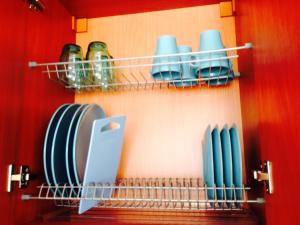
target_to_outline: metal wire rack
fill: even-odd
[[[252,47],[251,43],[247,43],[242,46],[217,50],[186,53],[174,54],[170,55],[131,57],[125,58],[113,58],[97,60],[89,60],[66,62],[40,63],[34,62],[29,62],[29,68],[39,67],[42,69],[42,73],[47,74],[50,80],[57,81],[62,84],[68,89],[72,89],[78,91],[96,90],[105,91],[134,90],[161,88],[184,88],[199,87],[204,85],[209,86],[214,86],[225,85],[231,82],[233,78],[239,76],[239,72],[234,72],[233,65],[238,57],[237,50],[248,49]],[[203,72],[201,64],[205,67],[206,73]],[[224,69],[224,63],[228,65]]]
[[[141,209],[164,210],[194,210],[198,211],[205,210],[241,210],[247,208],[248,203],[264,203],[264,199],[259,198],[251,200],[247,196],[247,192],[251,189],[248,187],[222,187],[207,187],[200,178],[128,178],[119,180],[115,183],[101,184],[103,183],[91,184],[89,187],[64,185],[60,186],[52,186],[42,185],[38,187],[38,193],[36,196],[30,195],[22,195],[23,200],[53,200],[57,206],[72,207],[78,207],[80,200],[95,200],[99,201],[98,208],[130,208]],[[231,199],[226,198],[226,191],[232,191],[233,194]],[[219,198],[217,192],[221,190],[223,194],[223,199]],[[208,192],[213,191],[214,198],[209,197]],[[83,195],[82,193],[83,188],[89,188]],[[239,196],[237,192],[243,193]]]

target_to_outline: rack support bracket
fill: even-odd
[[[259,170],[254,170],[253,173],[254,179],[260,182],[264,182],[266,187],[266,190],[268,194],[273,194],[274,192],[273,169],[272,162],[268,161],[265,161],[260,167],[262,168]]]
[[[18,187],[21,188],[26,188],[28,185],[30,179],[29,168],[28,166],[23,166],[25,165],[20,166],[20,171],[17,175],[15,172],[15,168],[13,164],[11,164],[8,166],[8,170],[7,187],[7,192],[12,192],[13,182],[17,182],[19,183]]]

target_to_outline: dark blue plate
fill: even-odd
[[[69,105],[67,109],[63,112],[57,124],[54,135],[53,140],[53,142],[51,154],[51,169],[53,174],[54,182],[55,185],[65,185],[65,184],[69,185],[68,177],[67,175],[65,155],[66,144],[66,140],[69,127],[74,114],[76,111],[80,106],[79,104],[71,104],[73,105]],[[60,188],[59,187],[58,191],[61,195],[60,190],[62,191],[64,189]],[[63,193],[68,194],[68,190]]]
[[[43,163],[45,176],[47,183],[49,186],[54,185],[54,181],[53,174],[51,168],[51,151],[53,142],[54,132],[55,134],[55,129],[60,118],[62,114],[69,105],[70,104],[64,104],[57,109],[53,115],[48,125],[48,127],[46,133],[44,142],[43,155]]]

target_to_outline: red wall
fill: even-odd
[[[39,212],[43,211],[45,207],[35,202],[22,202],[20,199],[20,193],[30,193],[41,180],[33,181],[28,190],[19,191],[9,194],[5,193],[6,183],[6,171],[8,163],[25,164],[29,165],[32,172],[43,174],[42,169],[42,152],[43,140],[48,121],[56,108],[64,102],[74,102],[74,95],[53,82],[49,81],[46,75],[41,74],[39,70],[29,70],[28,65],[28,60],[34,60],[42,62],[49,61],[57,61],[62,47],[65,42],[75,42],[75,34],[71,29],[71,17],[68,13],[60,4],[57,0],[44,0],[46,7],[45,13],[34,13],[27,8],[26,1],[13,0],[11,1],[2,1],[0,6],[0,116],[0,210],[1,224],[23,224],[32,220]]]
[[[240,79],[243,124],[244,128],[244,137],[248,161],[248,175],[258,162],[258,159],[267,159],[273,161],[274,167],[275,193],[270,196],[266,196],[266,225],[300,224],[300,195],[298,194],[300,165],[300,144],[299,140],[300,128],[300,106],[299,102],[300,96],[299,80],[300,34],[299,26],[300,10],[300,2],[296,0],[285,1],[273,0],[237,0],[237,15],[236,19],[238,44],[249,41],[254,44],[253,54],[246,53],[239,59],[240,69],[243,75]]]

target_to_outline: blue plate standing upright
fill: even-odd
[[[51,154],[53,142],[54,135],[57,124],[61,116],[70,104],[64,104],[59,107],[55,112],[52,117],[48,125],[45,137],[43,152],[43,160],[44,170],[45,176],[47,183],[49,186],[54,185],[54,176],[51,169]]]
[[[81,113],[76,126],[74,134],[72,154],[72,162],[74,170],[76,182],[79,186],[83,181],[84,173],[86,165],[87,158],[93,124],[94,121],[101,118],[105,118],[106,116],[102,108],[96,104],[92,104],[84,108],[82,113]]]
[[[226,188],[232,188],[233,186],[233,177],[232,158],[232,154],[230,137],[229,130],[227,125],[225,125],[221,132],[221,143],[222,149],[223,163],[223,167],[224,183]],[[233,193],[232,189],[226,189],[226,200],[232,200],[233,198]],[[227,203],[227,207],[231,207],[232,204],[231,203]]]
[[[241,148],[238,131],[235,125],[230,130],[230,135],[232,152],[233,172],[233,182],[236,188],[242,188],[243,184],[242,163]],[[235,191],[236,199],[237,200],[242,200],[242,190],[240,189]],[[241,204],[237,204],[237,207],[241,206],[239,205]]]
[[[223,176],[223,161],[222,154],[220,137],[220,133],[218,127],[215,127],[213,130],[211,135],[212,135],[213,150],[214,170],[214,178],[216,187],[222,189],[217,189],[216,194],[217,192],[217,199],[219,200],[223,200],[224,198],[224,194],[223,187],[224,183]],[[219,203],[219,206],[223,206],[224,205]]]
[[[75,173],[76,167],[73,163],[73,152],[74,148],[73,147],[75,130],[80,117],[84,110],[88,105],[86,103],[85,105],[81,105],[76,111],[73,116],[67,133],[65,154],[66,166],[67,174],[70,185],[79,185],[76,180]],[[76,191],[74,191],[74,194],[77,195]]]
[[[66,109],[61,116],[57,124],[54,135],[51,156],[51,169],[54,176],[54,184],[57,185],[65,185],[65,184],[69,186],[69,182],[67,173],[66,164],[65,154],[66,146],[67,132],[68,130],[73,116],[76,111],[80,106],[79,104],[70,104]],[[57,190],[61,195],[63,190],[64,191],[64,195],[69,195],[69,190],[64,190],[63,188]]]
[[[211,134],[211,128],[209,125],[205,133],[205,136],[203,150],[203,164],[204,168],[203,169],[204,177],[204,181],[207,187],[210,188],[214,188],[215,183],[214,182],[214,167],[213,154],[213,150]],[[215,199],[214,190],[212,189],[208,189],[207,192],[207,196],[208,200],[213,200]],[[215,203],[211,203],[212,208],[214,204]]]

